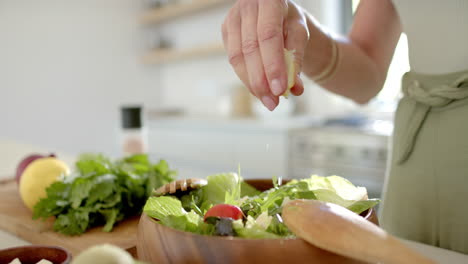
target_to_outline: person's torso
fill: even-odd
[[[408,39],[409,55],[411,70],[416,72],[430,74],[438,74],[468,70],[468,0],[393,0],[400,17],[404,31],[407,35]]]

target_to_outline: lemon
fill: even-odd
[[[296,72],[294,60],[295,56],[294,54],[294,50],[290,50],[284,49],[284,55],[287,71],[287,89],[283,94],[284,98],[288,98],[290,91],[290,89],[294,86],[295,82],[295,76]]]
[[[29,164],[24,171],[21,177],[19,187],[20,195],[25,205],[32,210],[35,204],[42,198],[46,198],[46,188],[56,181],[59,180],[61,175],[67,175],[71,172],[68,166],[65,162],[53,157],[42,158],[37,159]]]

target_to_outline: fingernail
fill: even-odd
[[[263,96],[261,100],[265,106],[266,107],[271,111],[275,110],[276,104],[269,96]]]
[[[273,94],[278,96],[282,94],[283,92],[283,88],[282,90],[281,84],[279,80],[280,79],[274,79],[273,81],[272,79],[271,86],[271,90]]]

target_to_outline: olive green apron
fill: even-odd
[[[468,71],[441,75],[426,75],[409,72],[403,76],[402,87],[404,96],[400,101],[395,116],[395,124],[389,168],[389,173],[385,183],[383,201],[380,220],[384,229],[397,236],[468,254]]]

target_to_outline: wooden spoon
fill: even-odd
[[[421,264],[431,264],[435,262],[421,255],[408,247],[376,225],[366,220],[357,214],[345,208],[335,204],[317,201],[318,200],[294,200],[287,203],[283,208],[282,214],[284,222],[289,229],[299,237],[305,240],[311,244],[325,250],[366,262],[392,264],[412,264],[416,263]]]

